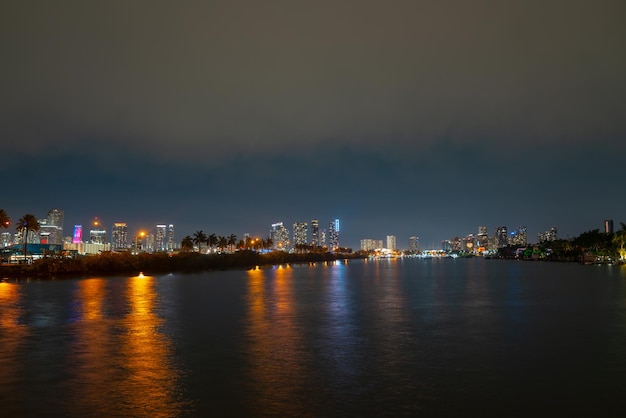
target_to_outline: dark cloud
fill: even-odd
[[[409,145],[431,143],[448,134],[460,140],[586,141],[592,138],[608,140],[624,137],[626,55],[622,46],[626,33],[619,18],[625,10],[622,2],[543,1],[497,2],[484,1],[402,2],[253,2],[247,1],[170,3],[157,1],[89,3],[65,2],[14,3],[2,17],[3,85],[3,135],[27,140],[36,148],[50,142],[69,147],[91,135],[106,139],[111,146],[143,148],[152,153],[189,157],[189,147],[218,154],[270,152],[299,144],[315,146],[336,140],[370,144],[391,138]]]
[[[540,230],[563,220],[572,234],[606,216],[619,218],[625,200],[610,193],[619,187],[619,154],[624,152],[626,132],[626,65],[623,1],[546,1],[331,1],[85,2],[16,2],[4,7],[0,19],[1,86],[0,119],[3,175],[11,177],[26,166],[33,191],[16,191],[12,209],[28,212],[30,207],[64,206],[69,213],[98,213],[150,222],[172,218],[189,230],[213,222],[228,233],[246,228],[262,229],[275,220],[345,217],[353,222],[352,246],[365,236],[423,234],[433,240],[472,231],[476,224],[532,224]],[[61,191],[47,187],[51,183],[64,185]]]

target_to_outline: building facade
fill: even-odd
[[[335,219],[335,220],[329,223],[328,237],[329,241],[329,251],[333,251],[339,248],[339,236],[340,228],[339,219]]]
[[[283,222],[278,222],[271,225],[270,233],[270,237],[272,241],[272,247],[274,250],[285,251],[289,251],[290,247],[289,234],[288,230],[284,226]]]
[[[312,221],[311,219],[311,245],[314,247],[320,246],[319,241],[320,243],[319,236],[319,222],[317,219],[313,219]]]
[[[128,249],[128,228],[126,223],[118,222],[113,224],[111,235],[111,251],[120,250],[124,250]]]
[[[395,251],[397,250],[397,246],[396,237],[395,235],[387,235],[386,238],[386,247],[388,250]]]
[[[297,222],[293,224],[293,245],[296,246],[301,245],[299,246],[307,245],[308,241],[308,224],[305,222]]]

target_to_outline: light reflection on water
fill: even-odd
[[[22,371],[21,363],[15,359],[19,358],[22,343],[28,334],[28,328],[20,323],[21,313],[22,286],[11,283],[0,282],[0,376],[3,376],[0,380],[0,402],[3,413],[9,416],[17,416],[22,415],[22,409],[16,399],[18,399],[20,386],[19,382]]]
[[[472,260],[390,260],[318,263],[239,271],[156,277],[115,277],[47,282],[0,283],[0,416],[446,416],[476,413],[526,417],[537,413],[606,412],[609,407],[626,407],[620,390],[626,378],[626,268]]]

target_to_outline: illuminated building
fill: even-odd
[[[538,234],[538,242],[548,242],[557,240],[557,228],[558,227],[554,226],[549,230]]]
[[[167,229],[167,225],[163,224],[156,225],[156,229],[154,247],[154,251],[160,252],[166,250]]]
[[[614,231],[613,220],[605,220],[604,222],[604,226],[605,234],[612,234]]]
[[[495,232],[497,249],[498,248],[506,247],[508,244],[508,238],[507,227],[505,226],[500,226],[498,227],[497,227]]]
[[[475,246],[474,248],[475,252],[481,253],[487,250],[489,246],[489,240],[486,226],[478,226],[478,234],[475,238],[474,244]]]
[[[378,241],[373,239],[363,239],[361,240],[360,241],[360,249],[363,251],[371,251],[381,247],[377,247],[377,245]]]
[[[166,246],[166,250],[169,251],[173,251],[175,248],[174,226],[173,224],[169,224],[168,229],[168,237]]]
[[[82,225],[75,225],[74,227],[74,231],[72,241],[73,245],[74,244],[82,243]]]
[[[318,246],[322,247],[326,247],[326,230],[322,229],[320,232],[319,241]]]
[[[156,238],[154,234],[147,234],[143,240],[142,247],[141,249],[146,252],[154,252],[156,247],[155,246]]]
[[[392,235],[388,235],[386,238],[386,248],[389,250],[394,251],[397,249],[396,236]]]
[[[317,219],[313,219],[312,221],[311,219],[311,245],[315,247],[319,245],[319,222]]]
[[[419,251],[419,237],[415,236],[411,236],[409,239],[409,251],[413,253],[418,253]]]
[[[39,242],[43,244],[56,244],[61,245],[63,242],[63,211],[58,209],[51,209],[48,213],[46,218],[38,221],[40,225],[39,234]]]
[[[509,244],[514,245],[527,245],[527,237],[526,232],[527,230],[525,226],[520,226],[517,230],[513,231],[509,234]]]
[[[2,247],[6,247],[12,245],[11,233],[9,232],[4,232],[0,233],[0,246]]]
[[[124,249],[124,250],[128,248],[128,232],[127,223],[114,223],[113,226],[111,236],[111,250],[115,251],[116,250],[120,250]]]
[[[270,236],[272,243],[273,249],[278,250],[284,251],[288,251],[290,246],[289,237],[289,232],[284,226],[282,222],[279,222],[271,225]]]
[[[339,248],[339,234],[340,228],[339,221],[340,220],[336,219],[329,223],[329,228],[328,232],[329,238],[329,250],[333,251]]]
[[[92,244],[106,244],[106,230],[103,228],[101,223],[97,217],[92,221],[92,228],[90,231],[90,238],[89,242]]]
[[[308,225],[305,221],[300,223],[294,223],[293,228],[293,242],[294,246],[301,245],[306,245],[307,243],[308,229]]]

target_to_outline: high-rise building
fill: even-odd
[[[272,243],[273,249],[278,250],[285,251],[289,251],[290,246],[289,237],[289,232],[284,226],[283,222],[279,222],[271,225],[270,236]]]
[[[167,225],[163,224],[156,225],[155,240],[154,247],[154,251],[161,252],[166,250],[167,229]]]
[[[517,230],[513,231],[509,234],[509,244],[514,245],[526,245],[527,243],[527,230],[525,226],[520,226]]]
[[[604,222],[604,226],[605,234],[611,234],[615,231],[614,230],[613,220],[605,220]]]
[[[413,253],[419,253],[419,237],[417,236],[411,236],[409,239],[409,251]]]
[[[329,251],[333,251],[339,248],[339,236],[340,228],[339,219],[335,219],[335,220],[329,223]]]
[[[0,247],[6,247],[11,245],[12,243],[12,236],[10,232],[4,232],[0,233]]]
[[[508,244],[508,238],[507,227],[505,226],[498,226],[495,231],[497,247],[500,248],[506,247]]]
[[[308,225],[306,222],[296,222],[293,226],[293,242],[294,246],[303,245],[307,245]]]
[[[78,244],[83,242],[82,239],[82,225],[75,225],[74,227],[74,231],[72,241],[73,244]]]
[[[317,219],[313,219],[312,221],[311,219],[311,245],[314,247],[319,246],[319,222]]]
[[[111,250],[124,250],[128,248],[128,229],[126,223],[119,222],[113,224],[111,236]]]
[[[176,248],[175,243],[174,226],[173,224],[169,224],[168,229],[168,236],[167,240],[166,249],[168,252],[172,251]]]
[[[53,209],[48,212],[46,219],[39,220],[40,227],[39,232],[39,239],[41,244],[54,244],[61,245],[63,242],[63,211],[58,209]]]
[[[377,241],[373,239],[363,239],[361,240],[360,241],[360,247],[361,251],[371,251],[376,249],[380,247],[376,247]]]
[[[538,242],[554,241],[557,240],[557,228],[558,227],[554,226],[549,230],[538,234]]]
[[[323,230],[320,230],[319,241],[319,243],[318,243],[320,247],[326,247],[327,245],[327,237],[326,239],[327,234],[325,229],[321,229]]]
[[[475,251],[479,252],[483,252],[484,251],[489,247],[489,240],[486,226],[479,226],[478,229],[478,234],[475,238]]]
[[[387,235],[386,238],[386,247],[388,250],[395,251],[397,248],[396,240],[396,236],[394,235]]]
[[[92,222],[92,228],[90,231],[90,244],[106,244],[106,231],[103,226],[99,219],[96,216]]]

